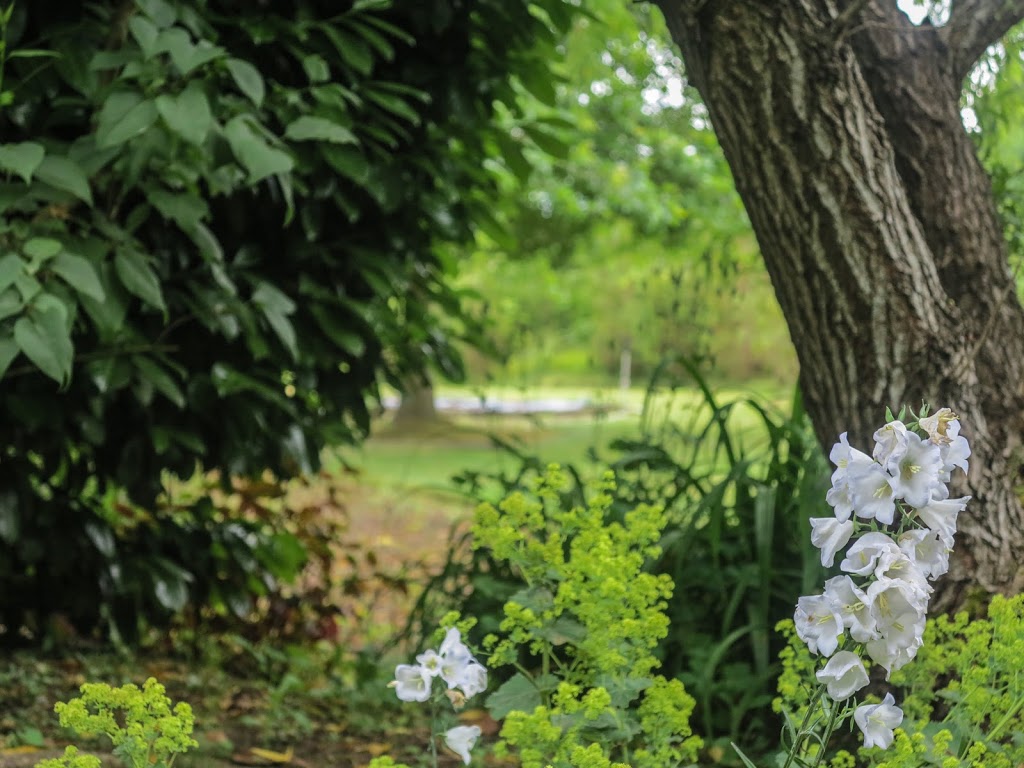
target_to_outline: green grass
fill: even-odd
[[[488,417],[478,418],[460,417],[409,433],[387,432],[371,439],[359,450],[342,452],[345,459],[363,473],[365,482],[388,489],[452,490],[451,477],[463,471],[495,472],[516,467],[519,461],[492,441],[491,435],[517,446],[525,453],[561,463],[585,464],[590,446],[602,446],[616,437],[638,434],[637,420],[554,417],[532,420],[515,417]]]
[[[491,434],[520,447],[524,453],[540,457],[543,461],[574,465],[585,468],[592,464],[587,455],[591,448],[608,457],[607,445],[614,439],[639,436],[646,392],[637,388],[625,391],[614,389],[488,387],[486,391],[476,388],[443,388],[439,395],[486,397],[511,402],[549,398],[587,400],[597,407],[595,411],[575,415],[511,416],[490,414],[445,416],[437,423],[399,431],[386,416],[374,426],[373,435],[360,449],[339,449],[336,454],[326,456],[328,471],[337,466],[338,455],[361,472],[363,482],[390,492],[448,492],[454,489],[450,477],[466,470],[488,473],[515,469],[519,460],[493,443]],[[646,422],[653,426],[672,422],[683,428],[703,401],[698,389],[680,389],[651,398]],[[741,433],[749,430],[752,440],[762,432],[760,418],[751,410],[740,410],[733,416]],[[756,394],[777,403],[780,408],[788,408],[789,394],[764,388]],[[735,388],[716,391],[720,403],[756,393]]]

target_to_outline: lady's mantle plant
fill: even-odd
[[[505,605],[501,636],[487,636],[483,646],[491,651],[489,666],[511,665],[518,671],[486,700],[493,718],[504,721],[496,754],[514,750],[522,768],[609,768],[613,759],[642,768],[661,768],[693,762],[701,741],[691,733],[689,718],[695,703],[678,681],[651,674],[659,663],[651,652],[669,628],[665,608],[673,587],[670,577],[644,572],[645,561],[661,552],[657,544],[667,519],[661,509],[644,505],[626,513],[620,522],[609,522],[614,486],[610,474],[596,486],[586,506],[566,509],[560,493],[566,482],[557,467],[550,467],[532,494],[513,493],[496,508],[485,503],[476,511],[473,546],[490,548],[496,560],[508,561],[525,584]]]
[[[843,574],[825,581],[823,593],[799,598],[794,619],[797,634],[810,650],[828,660],[815,674],[819,684],[798,728],[789,727],[788,756],[783,766],[820,764],[833,730],[850,716],[863,734],[865,747],[891,745],[904,715],[889,693],[880,704],[847,705],[848,701],[869,682],[865,658],[883,667],[888,675],[912,661],[922,644],[931,589],[930,581],[946,573],[958,515],[971,497],[950,498],[948,484],[955,469],[967,471],[970,449],[956,416],[946,407],[929,416],[925,408],[921,416],[905,424],[903,411],[874,433],[874,446],[871,457],[850,445],[844,432],[829,455],[836,468],[826,500],[835,512],[832,517],[812,518],[812,543],[820,549],[823,566],[832,566],[840,552],[846,548],[839,566]]]
[[[454,709],[461,709],[468,699],[485,690],[487,686],[487,669],[478,662],[464,643],[459,628],[450,627],[437,650],[429,649],[416,656],[416,665],[401,664],[396,667],[394,680],[391,684],[400,700],[408,702],[432,702],[432,729],[430,744],[433,766],[437,767],[436,725],[438,717],[438,701],[446,697]],[[455,726],[441,734],[446,745],[469,765],[471,759],[470,752],[482,732],[478,726]],[[463,622],[463,628],[468,628],[469,622]]]
[[[82,736],[107,735],[113,744],[115,754],[127,768],[171,768],[177,755],[199,746],[191,736],[194,724],[192,709],[188,703],[173,704],[166,695],[164,686],[151,677],[141,689],[131,684],[115,688],[102,683],[86,683],[81,686],[81,696],[55,705],[61,726],[72,729]],[[62,758],[40,762],[35,768],[98,768],[100,760],[92,755],[79,754],[75,746],[69,746]]]

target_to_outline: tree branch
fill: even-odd
[[[989,46],[997,42],[1016,24],[1024,18],[1024,0],[953,0],[948,23],[941,28],[940,33],[949,51],[953,73],[959,82],[967,75],[971,68]]]

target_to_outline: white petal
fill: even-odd
[[[844,701],[869,683],[868,675],[862,660],[854,653],[850,651],[838,651],[816,675],[819,682],[825,683],[830,697],[837,701]]]
[[[468,765],[471,759],[470,755],[470,751],[481,734],[481,727],[475,726],[459,726],[449,729],[444,735],[445,744],[463,759],[464,763]]]

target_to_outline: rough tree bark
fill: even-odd
[[[1024,511],[1015,493],[1024,425],[1024,311],[1018,301],[988,177],[960,120],[961,82],[980,55],[1024,16],[1024,0],[953,0],[949,21],[941,27],[913,25],[891,0],[657,0],[685,62],[688,80],[701,94],[750,217],[801,363],[800,384],[819,439],[827,450],[842,430],[863,447],[888,405],[947,404],[959,412],[974,453],[963,491],[975,497],[963,516],[949,576],[939,582],[933,604],[940,611],[963,603],[972,585],[991,591],[1020,591],[1024,584]]]

